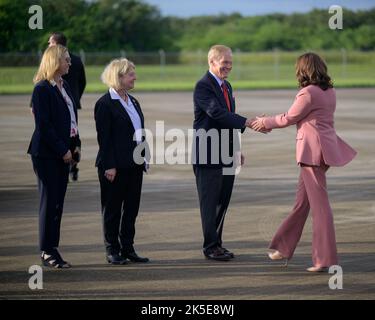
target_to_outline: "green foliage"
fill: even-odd
[[[276,14],[252,17],[242,17],[241,15],[221,16],[219,24],[213,17],[196,17],[186,20],[184,24],[184,31],[177,44],[181,50],[194,50],[201,49],[206,50],[210,45],[220,42],[243,51],[268,51],[276,48],[284,50],[298,50],[339,49],[344,48],[348,49],[375,50],[375,9],[354,12],[344,8],[343,13],[343,30],[331,30],[328,26],[328,22],[331,16],[327,10],[314,10],[305,14],[294,14],[288,15]]]
[[[155,7],[138,0],[101,0],[97,1],[69,0],[60,1],[50,0],[0,0],[0,48],[1,52],[18,51],[34,51],[42,50],[46,47],[48,38],[51,32],[58,31],[64,32],[68,39],[68,46],[73,52],[82,49],[90,51],[126,50],[141,51],[154,51],[163,48],[174,48],[171,38],[168,37],[170,28],[166,18],[161,17],[159,10]],[[43,30],[29,30],[28,21],[31,16],[28,12],[28,8],[33,4],[41,5],[43,12]]]
[[[277,48],[281,50],[301,50],[338,49],[375,50],[375,9],[356,12],[343,8],[343,30],[330,30],[327,24],[331,16],[327,10],[313,10],[305,14],[297,13],[288,15],[277,14],[249,17],[244,17],[237,13],[229,15],[202,16],[185,19],[174,17],[162,17],[158,8],[139,0],[65,0],[61,1],[51,0],[0,0],[0,52],[35,52],[45,49],[50,32],[61,31],[67,35],[69,41],[68,45],[71,50],[76,52],[82,49],[86,51],[114,51],[125,50],[126,52],[155,51],[162,49],[166,51],[182,51],[201,50],[205,52],[214,43],[223,43],[242,51],[268,51]],[[29,30],[28,25],[29,15],[28,10],[33,3],[43,7],[43,30]]]

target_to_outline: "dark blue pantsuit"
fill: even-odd
[[[38,186],[40,198],[39,217],[39,246],[41,251],[51,252],[53,248],[57,248],[59,244],[60,234],[60,228],[64,202],[65,195],[67,187],[69,171],[69,165],[64,163],[63,160],[55,159],[32,157],[33,167],[38,180]]]

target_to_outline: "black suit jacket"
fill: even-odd
[[[76,105],[78,109],[82,109],[81,108],[80,100],[85,88],[86,84],[86,79],[84,67],[82,62],[79,56],[69,53],[71,58],[71,65],[67,74],[63,76],[63,79],[67,81],[70,87],[73,98]]]
[[[228,110],[224,96],[221,88],[209,71],[196,84],[194,92],[194,121],[193,126],[194,130],[193,151],[193,165],[212,167],[227,167],[232,166],[232,162],[228,163],[222,156],[222,133],[223,129],[229,129],[229,134],[228,145],[224,145],[229,151],[229,156],[233,156],[233,139],[236,139],[236,130],[232,129],[240,129],[242,133],[245,129],[246,118],[235,113],[235,101],[232,94],[232,88],[229,82],[225,81],[228,90],[231,107],[231,111]],[[218,145],[213,146],[216,151],[218,150],[220,156],[215,158],[211,151],[212,144],[210,139],[207,141],[196,133],[201,129],[207,132],[212,129],[219,134]],[[203,151],[208,157],[202,156]]]
[[[99,150],[96,160],[96,166],[101,169],[105,170],[113,168],[131,168],[139,165],[133,159],[133,153],[138,143],[132,139],[135,132],[131,119],[119,100],[112,99],[109,92],[108,92],[98,100],[95,106],[95,117],[97,134],[97,138],[99,146]],[[140,117],[141,121],[142,129],[144,129],[144,117],[139,103],[133,96],[128,95]]]
[[[63,97],[57,86],[53,86],[49,81],[43,80],[36,84],[33,91],[31,103],[35,120],[35,129],[28,149],[28,153],[36,157],[55,158],[62,158],[70,148],[70,141],[71,119],[69,110]],[[74,103],[69,87],[65,81],[63,85],[67,93]],[[76,143],[80,146],[79,135]],[[76,119],[78,119],[76,108],[75,108]]]

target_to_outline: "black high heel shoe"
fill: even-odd
[[[72,266],[72,265],[64,260],[63,259],[58,250],[57,249],[56,247],[55,250],[55,254],[63,268],[71,268]]]
[[[67,262],[63,260],[56,248],[54,251],[55,252],[48,253],[44,251],[42,252],[41,259],[43,265],[47,267],[56,268],[58,269],[63,268],[71,268],[71,265]]]

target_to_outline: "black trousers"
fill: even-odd
[[[69,171],[69,165],[64,163],[62,159],[53,159],[34,157],[32,157],[33,168],[38,180],[38,186],[40,198],[39,219],[39,246],[41,251],[49,252],[54,248],[58,248],[60,237],[60,229],[65,195],[67,187]]]
[[[134,248],[135,224],[139,209],[143,177],[143,165],[128,169],[117,169],[115,180],[111,183],[104,175],[105,170],[98,168],[98,174],[100,183],[104,241],[107,254],[119,253],[120,251],[127,252],[133,252]]]
[[[217,247],[222,245],[222,234],[225,216],[228,207],[230,202],[235,176],[233,175],[223,175],[223,168],[210,168],[197,166],[193,166],[194,174],[195,172],[196,182],[199,199],[201,217],[203,233],[204,238],[203,249],[204,252],[209,252],[211,248]]]

